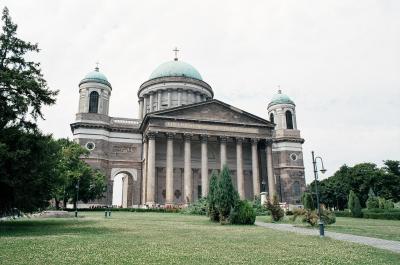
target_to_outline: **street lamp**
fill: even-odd
[[[76,195],[75,210],[75,217],[78,217],[78,202],[79,186],[79,178],[75,187],[76,189]]]
[[[317,200],[318,221],[319,225],[319,232],[321,237],[325,236],[324,235],[324,224],[321,219],[321,214],[319,198],[318,185],[318,174],[317,163],[316,163],[318,158],[319,159],[322,167],[321,172],[323,174],[327,171],[324,167],[323,161],[321,157],[317,156],[318,157],[314,157],[314,151],[312,151],[312,156],[315,181],[315,188]]]

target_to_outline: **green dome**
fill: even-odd
[[[162,64],[155,69],[150,76],[149,80],[150,79],[158,78],[163,77],[187,77],[202,80],[202,78],[199,72],[191,65],[181,61],[175,60],[173,61],[169,61]]]
[[[279,104],[290,104],[295,105],[294,102],[287,96],[288,95],[282,94],[281,90],[278,90],[278,94],[274,95],[271,101],[268,106],[268,107]]]
[[[96,82],[104,84],[110,87],[111,89],[111,85],[106,77],[103,73],[99,72],[99,68],[97,67],[96,66],[95,70],[87,74],[82,80],[79,84],[80,85],[84,83],[91,82]]]

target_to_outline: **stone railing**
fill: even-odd
[[[141,120],[139,119],[120,118],[116,117],[112,117],[110,121],[110,124],[113,126],[122,126],[135,127],[139,127],[141,123]]]

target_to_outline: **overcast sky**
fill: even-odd
[[[39,43],[42,52],[34,59],[41,62],[45,78],[51,88],[60,90],[56,105],[44,109],[46,121],[40,123],[40,129],[57,137],[72,137],[69,125],[73,120],[78,108],[78,84],[85,74],[94,69],[96,60],[100,62],[100,71],[107,76],[113,87],[110,108],[110,116],[137,118],[138,113],[137,90],[158,65],[173,58],[172,50],[176,45],[181,51],[178,57],[197,68],[204,80],[211,85],[215,93],[215,98],[267,119],[267,104],[277,90],[277,85],[296,102],[297,123],[305,142],[303,146],[307,184],[312,179],[311,162],[311,150],[322,156],[328,170],[326,177],[332,174],[343,164],[353,165],[362,162],[372,162],[382,165],[382,160],[400,158],[400,1],[281,1],[98,1],[30,1],[0,0],[0,6],[8,6],[13,20],[19,25],[18,35],[25,40]]]

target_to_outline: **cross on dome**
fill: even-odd
[[[174,60],[177,61],[178,61],[178,52],[180,51],[176,46],[173,51],[175,53],[175,57]]]
[[[99,63],[97,60],[96,64],[95,71],[99,72]]]

